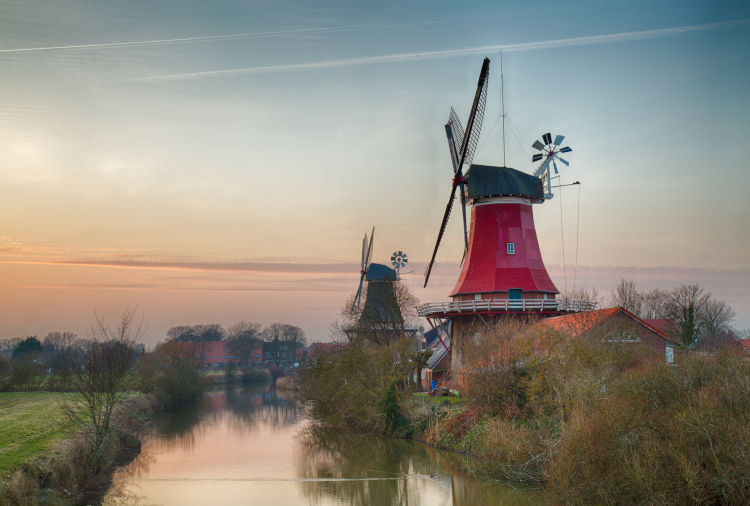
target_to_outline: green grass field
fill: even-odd
[[[0,393],[0,476],[5,475],[9,470],[34,457],[42,454],[55,442],[72,433],[73,426],[65,417],[59,404],[63,396],[71,394],[48,392],[14,392],[12,393]]]

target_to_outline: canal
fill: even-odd
[[[352,434],[322,434],[311,429],[301,415],[301,409],[292,397],[274,391],[267,386],[210,392],[202,404],[161,418],[145,440],[140,455],[128,465],[117,470],[112,487],[104,498],[106,505],[155,505],[266,504],[277,506],[305,504],[316,505],[402,505],[478,505],[535,504],[541,499],[534,493],[519,491],[498,482],[470,478],[471,460],[461,455],[434,449],[419,443]]]

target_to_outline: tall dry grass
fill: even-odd
[[[715,354],[682,354],[678,365],[668,365],[649,346],[609,339],[617,329],[599,328],[578,338],[537,325],[509,320],[494,327],[464,353],[468,370],[464,394],[468,401],[463,409],[444,412],[442,417],[431,412],[431,423],[423,435],[429,443],[479,456],[478,472],[528,487],[546,487],[560,503],[587,504],[652,503],[669,504],[750,504],[750,359],[729,349]]]
[[[549,487],[563,502],[608,504],[653,502],[675,504],[695,503],[708,504],[748,504],[750,500],[750,366],[748,359],[728,350],[714,355],[688,354],[677,367],[655,363],[644,369],[625,373],[612,386],[609,393],[585,409],[576,410],[562,434],[562,444],[545,469]]]

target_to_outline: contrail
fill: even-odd
[[[48,46],[21,48],[0,49],[0,53],[13,53],[47,51],[77,49],[102,48],[122,47],[148,45],[183,43],[190,42],[213,41],[269,37],[293,34],[308,34],[340,30],[342,28],[311,28],[261,32],[255,32],[238,34],[218,35],[164,39],[103,43],[72,45]]]
[[[523,43],[495,45],[454,49],[393,54],[280,65],[246,67],[160,75],[128,79],[124,81],[154,81],[188,79],[215,76],[228,76],[240,74],[255,74],[310,70],[405,61],[419,59],[432,59],[485,53],[530,51],[553,48],[623,42],[680,35],[685,33],[707,31],[747,24],[750,18],[738,20],[637,31],[549,40]]]
[[[197,36],[176,38],[104,43],[95,43],[71,45],[44,46],[20,48],[0,48],[0,53],[15,53],[86,49],[109,48],[154,45],[160,45],[205,42],[226,40],[277,37],[287,35],[303,35],[325,33],[331,33],[382,28],[423,26],[462,21],[472,21],[522,16],[524,12],[499,16],[454,18],[450,19],[434,19],[412,20],[388,22],[312,28],[304,28],[259,32],[251,32],[235,34]]]
[[[289,29],[284,30],[218,35],[196,36],[162,39],[69,45],[44,46],[20,48],[0,48],[0,53],[15,53],[86,49],[111,48],[152,45],[194,43],[226,40],[277,37],[288,35],[300,35],[324,33],[331,33],[382,28],[409,27],[484,20],[517,17],[536,13],[535,10],[526,9],[512,13],[478,17],[461,17],[446,19],[430,19],[410,20],[325,27]],[[554,10],[546,10],[545,12],[559,12],[574,11],[578,9],[558,9]]]

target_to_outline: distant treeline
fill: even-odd
[[[167,332],[167,340],[178,342],[191,342],[247,340],[253,340],[270,342],[277,341],[283,341],[304,344],[306,339],[304,331],[300,327],[286,323],[273,323],[265,327],[258,323],[247,321],[240,321],[225,329],[219,324],[214,323],[210,324],[182,325],[171,327]]]

